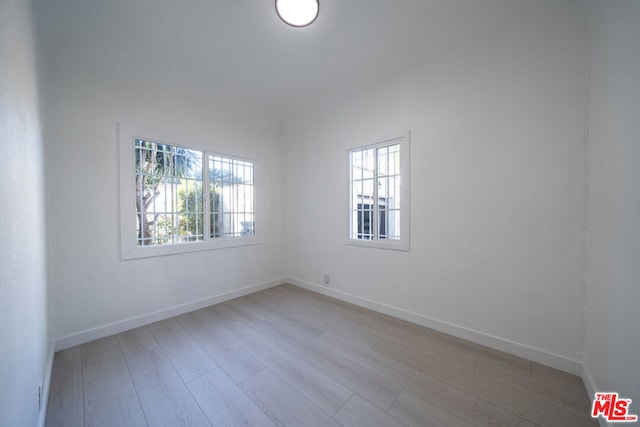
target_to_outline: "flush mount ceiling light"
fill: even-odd
[[[319,12],[319,0],[275,0],[276,11],[281,20],[287,24],[294,27],[306,27],[315,21]]]

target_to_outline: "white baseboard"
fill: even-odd
[[[58,338],[55,341],[55,351],[58,351],[132,329],[203,308],[276,286],[287,282],[282,278],[249,286],[214,296],[191,302],[186,303],[149,313],[129,318]]]
[[[432,318],[389,305],[371,300],[314,283],[294,278],[280,278],[195,301],[175,306],[90,329],[55,339],[55,351],[61,350],[132,329],[216,304],[276,286],[283,283],[288,283],[356,305],[370,309],[482,345],[511,354],[582,377],[591,396],[592,392],[587,384],[591,375],[586,376],[581,362],[502,338],[444,321]]]
[[[42,396],[43,401],[40,410],[38,421],[38,427],[44,427],[46,420],[46,418],[48,403],[53,365],[55,351],[53,345],[50,345],[49,354],[47,360],[47,367],[46,365],[44,380]]]
[[[54,352],[132,329],[203,308],[286,283],[293,285],[388,315],[482,345],[511,354],[582,377],[587,392],[591,400],[597,388],[589,369],[581,362],[541,350],[516,342],[447,322],[374,301],[345,292],[303,280],[288,277],[264,282],[214,296],[176,306],[97,327],[56,339],[48,358],[44,384],[43,397],[44,401],[39,417],[38,426],[44,426],[46,415],[54,356]],[[597,419],[602,427],[611,425],[601,417]]]
[[[590,400],[592,401],[596,392],[600,389],[596,385],[591,373],[586,364],[583,364],[581,376]],[[599,425],[602,427],[607,427],[613,425],[610,423],[601,416],[598,419]]]
[[[524,344],[505,339],[468,328],[408,311],[400,308],[377,302],[310,282],[293,278],[287,278],[288,283],[350,303],[392,316],[410,322],[485,346],[514,355],[579,376],[582,374],[582,362],[531,347]]]
[[[583,364],[581,375],[587,392],[590,397],[594,396],[596,391],[598,390],[596,386],[593,378],[589,370],[586,365]]]

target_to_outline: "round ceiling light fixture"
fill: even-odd
[[[319,0],[275,0],[275,6],[277,14],[284,23],[294,27],[305,27],[311,24],[317,19],[319,12]]]

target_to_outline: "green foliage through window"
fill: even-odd
[[[212,155],[207,155],[208,162],[203,162],[204,153],[186,148],[135,138],[135,181],[136,189],[137,245],[142,246],[171,244],[202,241],[212,238],[254,235],[254,166],[253,162]],[[203,192],[208,186],[208,193]],[[209,222],[205,224],[206,215]],[[205,206],[207,198],[209,205]]]

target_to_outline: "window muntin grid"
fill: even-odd
[[[122,260],[152,257],[226,248],[236,248],[264,243],[263,211],[263,162],[249,153],[236,157],[209,151],[198,141],[190,140],[182,135],[171,134],[154,129],[125,123],[118,123],[119,152],[120,252]],[[136,206],[136,171],[140,171],[140,166],[141,152],[136,152],[135,147],[136,140],[171,146],[201,153],[201,187],[203,194],[197,200],[202,200],[202,207],[190,198],[187,207],[174,206],[167,209],[168,213],[189,214],[202,212],[203,217],[189,215],[190,223],[181,222],[183,230],[199,230],[190,234],[191,238],[181,236],[173,222],[162,216],[158,228],[158,238],[154,244],[142,245],[137,238],[140,231]],[[251,178],[253,198],[253,234],[245,233],[240,236],[221,238],[211,238],[210,221],[209,156],[216,156],[249,162],[252,166],[252,174]],[[167,199],[166,206],[172,206],[172,198],[179,201],[180,195],[176,190],[172,193],[168,188],[165,192]],[[183,177],[188,179],[200,175],[195,171],[191,171]],[[167,186],[175,184],[176,180],[166,179]],[[167,229],[172,232],[176,231],[176,236],[169,236]],[[175,237],[178,244],[169,243],[169,237],[173,241]],[[247,216],[243,222],[251,222],[251,217]],[[156,211],[160,199],[156,199]],[[171,173],[169,166],[165,172]],[[193,183],[189,182],[190,191]],[[234,212],[228,209],[229,214]],[[150,239],[149,232],[146,238]]]
[[[351,171],[350,238],[356,240],[400,240],[400,194],[400,144],[396,142],[389,144],[357,149],[350,152],[350,161]]]
[[[134,141],[136,204],[136,246],[153,246],[202,241],[223,237],[255,236],[254,162],[206,153],[207,162],[203,162],[204,152],[137,138]],[[204,193],[203,188],[208,188],[208,193]],[[208,216],[209,222],[203,220]]]
[[[209,188],[210,210],[210,238],[229,237],[250,236],[255,234],[254,187],[254,166],[253,162],[214,155],[210,155],[209,160]]]
[[[136,199],[136,246],[163,245],[199,241],[204,240],[204,216],[202,198],[202,182],[203,178],[202,163],[203,153],[185,148],[136,138],[134,142]]]
[[[377,148],[377,162],[378,190],[377,194],[378,206],[378,218],[377,229],[379,238],[383,239],[400,240],[400,180],[400,144],[386,146]]]

